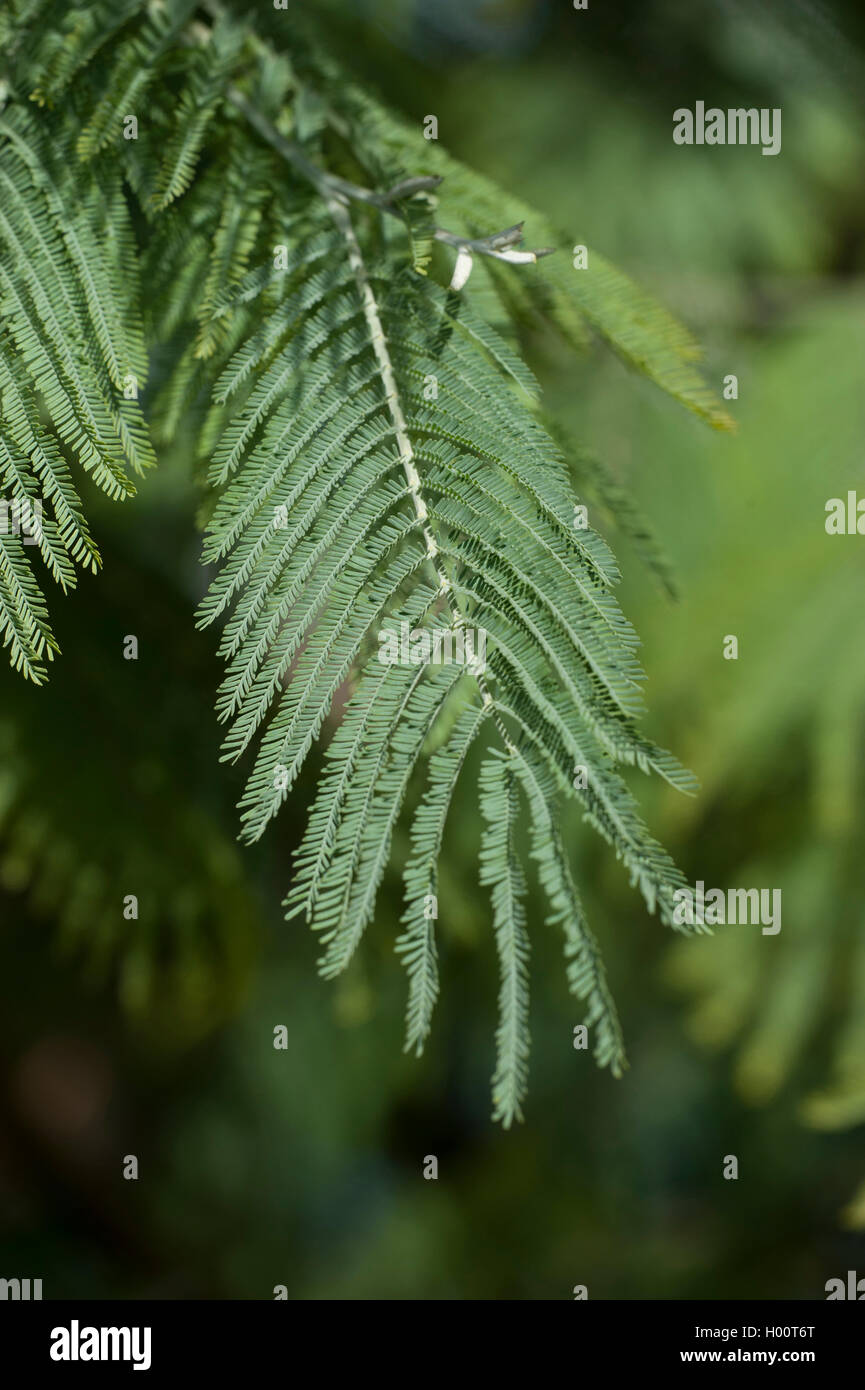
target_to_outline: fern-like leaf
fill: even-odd
[[[226,759],[253,759],[241,805],[241,837],[257,840],[290,794],[316,741],[328,737],[324,766],[284,906],[318,931],[326,977],[347,970],[371,922],[401,816],[412,818],[399,953],[409,976],[406,1047],[422,1050],[439,990],[438,862],[454,788],[480,765],[481,874],[490,889],[502,987],[492,1107],[506,1126],[522,1114],[528,1063],[528,933],[518,819],[527,807],[530,849],[551,925],[562,932],[569,985],[595,1032],[595,1059],[618,1075],[625,1063],[620,1028],[557,826],[568,798],[621,859],[649,908],[670,924],[678,871],[647,831],[624,772],[635,767],[691,792],[694,778],[642,732],[637,637],[616,602],[617,563],[600,533],[576,524],[579,478],[618,516],[662,576],[658,549],[606,474],[544,428],[537,385],[516,347],[515,319],[544,319],[582,347],[594,333],[683,404],[722,429],[730,423],[697,372],[695,343],[662,307],[592,251],[586,271],[572,269],[567,238],[390,116],[328,59],[314,16],[294,14],[287,57],[216,0],[36,5],[14,0],[12,19],[0,18],[16,67],[0,94],[0,298],[0,480],[19,512],[41,499],[51,509],[36,537],[0,534],[0,633],[15,667],[39,681],[57,645],[30,557],[37,552],[62,589],[99,562],[78,489],[80,472],[118,499],[154,458],[137,397],[155,358],[148,412],[160,442],[181,428],[208,465],[204,557],[216,569],[198,617],[202,627],[220,622],[225,674],[217,699]],[[518,248],[523,222],[560,254],[548,262]],[[493,277],[479,294],[475,259]]]
[[[54,580],[66,591],[76,583],[76,565],[95,569],[99,561],[67,458],[116,500],[134,493],[132,478],[154,462],[137,396],[146,382],[147,362],[138,310],[127,211],[117,170],[94,169],[81,179],[72,198],[72,174],[32,117],[17,107],[0,116],[0,475],[4,499],[4,631],[14,665],[37,684],[45,678],[45,662],[57,649],[42,591],[30,558],[39,552]]]
[[[649,906],[670,923],[677,870],[647,833],[616,762],[655,770],[688,791],[693,779],[637,730],[640,678],[633,633],[611,594],[618,572],[610,551],[595,531],[575,529],[566,463],[537,420],[534,381],[507,345],[462,296],[447,293],[391,252],[381,265],[366,260],[351,216],[339,199],[330,198],[329,221],[310,225],[285,271],[281,298],[230,358],[216,387],[216,410],[235,404],[213,455],[212,480],[226,485],[209,526],[205,554],[221,564],[200,614],[204,624],[225,617],[222,650],[229,663],[218,706],[229,727],[224,756],[238,758],[255,741],[259,747],[242,802],[244,837],[255,840],[279,810],[346,681],[363,671],[333,739],[286,903],[288,917],[303,913],[322,937],[322,973],[332,977],[347,968],[370,921],[414,768],[436,728],[449,730],[431,765],[429,787],[414,816],[403,933],[396,946],[410,974],[406,1046],[422,1050],[438,991],[437,951],[428,904],[436,901],[437,861],[451,795],[469,750],[483,727],[499,750],[482,772],[483,877],[491,885],[503,983],[493,1113],[507,1125],[521,1114],[528,1051],[525,990],[527,940],[521,911],[522,875],[512,838],[520,785],[527,791],[535,855],[553,922],[564,926],[569,982],[596,1028],[596,1060],[619,1073],[625,1061],[618,1021],[555,828],[555,803],[578,790],[587,817],[621,856]],[[470,630],[481,629],[491,648],[485,664],[377,661],[406,631],[434,652]],[[265,267],[249,274],[247,296],[271,282]]]

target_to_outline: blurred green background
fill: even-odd
[[[643,637],[650,733],[696,770],[704,790],[693,802],[637,779],[650,824],[694,883],[782,888],[783,930],[772,938],[746,926],[679,943],[647,916],[617,864],[575,818],[565,827],[624,1024],[632,1068],[618,1084],[571,1047],[576,1014],[553,935],[534,930],[532,1080],[525,1125],[504,1134],[488,1120],[497,977],[488,906],[477,882],[475,796],[458,799],[446,847],[439,922],[443,991],[426,1057],[402,1056],[403,974],[392,948],[401,909],[398,870],[387,877],[360,963],[334,988],[315,976],[316,941],[279,911],[315,767],[262,845],[238,848],[233,810],[243,771],[219,765],[214,635],[194,632],[193,611],[205,585],[194,522],[199,497],[182,438],[130,504],[93,513],[105,571],[54,610],[63,655],[41,691],[0,672],[0,1273],[43,1278],[44,1297],[269,1298],[278,1283],[294,1298],[568,1298],[579,1283],[595,1298],[823,1298],[825,1280],[865,1266],[865,840],[860,809],[865,758],[865,539],[825,535],[825,501],[865,487],[865,14],[859,4],[601,3],[372,0],[332,6],[334,46],[389,103],[416,122],[435,112],[443,143],[655,291],[705,343],[707,378],[739,377],[736,437],[715,436],[599,349],[578,360],[540,333],[530,346],[548,406],[637,496],[675,567],[680,598],[671,603],[615,527],[602,526],[623,562],[622,605]],[[708,105],[782,107],[783,149],[675,147],[671,111],[701,99]],[[139,921],[123,921],[122,898],[139,896]],[[125,635],[138,635],[139,661],[122,660]],[[139,1157],[139,1181],[121,1177],[126,1154]],[[722,659],[726,635],[739,637],[739,661]],[[439,1181],[423,1180],[425,1155],[438,1156]],[[739,1157],[739,1181],[722,1178],[728,1154]],[[272,1047],[278,1024],[288,1028],[287,1050]]]

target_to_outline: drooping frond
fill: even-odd
[[[414,1049],[419,1056],[431,1029],[432,1015],[439,992],[438,957],[435,936],[435,920],[438,914],[438,865],[448,814],[458,779],[470,749],[489,713],[488,708],[473,703],[466,706],[458,716],[449,732],[447,742],[432,755],[429,761],[428,787],[423,800],[417,807],[412,824],[412,852],[404,872],[406,904],[403,919],[405,930],[398,940],[396,948],[407,970],[409,988],[406,1022],[406,1050]]]
[[[347,81],[298,13],[282,55],[236,9],[213,0],[41,7],[15,0],[10,42],[18,73],[0,120],[0,397],[0,469],[17,507],[47,502],[35,548],[63,587],[98,558],[77,489],[76,468],[118,498],[153,458],[137,399],[153,360],[147,412],[159,443],[181,431],[208,466],[203,560],[216,568],[198,620],[220,626],[225,671],[216,706],[226,729],[224,758],[252,760],[241,804],[242,838],[257,840],[292,791],[314,744],[328,737],[324,766],[285,902],[288,916],[304,914],[319,934],[326,977],[347,969],[371,923],[401,817],[411,818],[400,955],[409,976],[406,1046],[420,1052],[430,1029],[448,904],[438,902],[438,861],[455,787],[480,773],[483,875],[491,890],[502,988],[493,1110],[506,1125],[521,1114],[527,1066],[527,928],[517,820],[528,809],[530,856],[548,903],[547,924],[562,932],[569,985],[593,1028],[596,1060],[618,1074],[625,1060],[617,1018],[557,828],[564,800],[577,800],[587,822],[611,845],[650,908],[670,923],[678,871],[647,830],[625,775],[634,766],[691,792],[694,778],[642,732],[637,638],[613,595],[619,569],[606,541],[585,521],[576,477],[620,519],[662,573],[650,536],[605,473],[550,436],[540,414],[538,386],[518,351],[518,321],[544,318],[579,345],[595,334],[669,393],[719,428],[730,423],[697,373],[693,340],[664,310],[591,250],[585,269],[573,266],[568,238],[411,131]],[[15,665],[37,680],[56,646],[23,535],[0,536],[0,627]],[[521,251],[523,220],[544,248]]]
[[[3,634],[13,665],[38,684],[57,647],[31,557],[38,552],[55,582],[66,591],[76,583],[76,566],[95,569],[100,559],[86,522],[74,472],[78,468],[114,499],[133,493],[132,473],[143,471],[153,460],[137,397],[146,382],[147,362],[138,313],[135,264],[130,249],[129,217],[118,172],[107,167],[80,176],[69,167],[68,140],[49,138],[29,113],[14,105],[0,116],[0,476],[2,480]]]
[[[484,763],[479,777],[480,803],[485,825],[481,846],[480,881],[491,889],[493,920],[500,970],[499,1021],[496,1035],[497,1057],[493,1080],[493,1117],[508,1128],[515,1119],[522,1119],[521,1105],[527,1090],[529,1042],[529,987],[528,968],[529,948],[524,901],[526,894],[525,877],[514,845],[518,807],[514,770],[507,756],[497,756]]]
[[[550,906],[547,923],[562,928],[569,989],[576,998],[587,1001],[586,1027],[595,1027],[595,1059],[600,1067],[608,1066],[617,1078],[626,1065],[624,1042],[616,1010],[608,985],[598,946],[588,925],[554,817],[556,797],[549,773],[528,746],[516,758],[515,772],[523,787],[531,809],[531,856],[537,863],[538,875]]]
[[[640,706],[636,638],[613,598],[616,562],[597,532],[576,526],[565,461],[537,420],[532,379],[508,346],[463,297],[446,292],[390,252],[380,264],[365,260],[350,214],[334,200],[327,221],[311,224],[284,270],[281,298],[230,358],[216,386],[216,410],[237,401],[213,453],[212,480],[225,485],[210,521],[205,554],[221,566],[201,609],[203,623],[224,619],[221,651],[229,663],[218,706],[229,727],[224,755],[237,759],[255,742],[258,750],[242,803],[244,837],[255,840],[279,810],[346,681],[360,677],[334,737],[286,902],[289,917],[303,912],[322,937],[322,972],[330,977],[347,968],[369,923],[414,769],[432,733],[444,722],[449,732],[431,762],[429,789],[417,808],[405,876],[407,904],[398,950],[410,974],[406,1046],[422,1049],[437,994],[437,861],[451,795],[469,750],[482,729],[508,760],[508,822],[517,813],[516,788],[525,784],[541,881],[551,903],[550,921],[564,928],[569,981],[597,1029],[596,1057],[618,1073],[624,1062],[618,1023],[554,825],[557,798],[576,794],[588,819],[622,858],[649,905],[670,922],[678,872],[647,832],[616,764],[637,764],[690,791],[693,779],[636,728]],[[489,818],[483,856],[494,897],[503,986],[494,1110],[506,1124],[519,1115],[528,1052],[523,991],[527,947],[518,903],[521,877],[511,838],[504,861],[496,817]],[[251,272],[244,296],[270,280],[264,268]],[[492,806],[497,772],[486,771],[483,805]]]

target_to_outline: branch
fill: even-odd
[[[237,87],[231,85],[227,92],[228,99],[246,118],[263,139],[315,186],[326,201],[335,198],[343,202],[351,200],[364,202],[394,216],[400,216],[396,202],[401,198],[437,187],[442,181],[439,176],[411,178],[403,181],[384,193],[378,193],[332,174],[313,163],[299,144],[284,137],[243,95]],[[523,222],[501,231],[476,239],[467,238],[442,228],[435,228],[435,239],[468,254],[479,254],[513,264],[534,264],[541,258],[553,253],[555,248],[545,248],[535,251],[514,249],[522,239]]]
[[[227,98],[246,118],[263,139],[315,186],[324,198],[361,201],[391,215],[400,216],[396,203],[402,198],[438,187],[442,180],[441,176],[418,176],[403,180],[385,193],[378,193],[332,174],[313,163],[299,144],[285,137],[248,101],[237,87],[233,85],[227,89]],[[470,274],[472,254],[478,254],[512,264],[535,264],[540,259],[555,252],[555,247],[519,251],[524,223],[520,222],[506,229],[475,239],[464,237],[443,228],[434,228],[434,239],[458,249],[459,255],[452,288],[460,288]],[[213,32],[206,24],[194,20],[189,29],[196,42],[208,42]],[[221,0],[202,0],[202,6],[215,21],[223,15]]]

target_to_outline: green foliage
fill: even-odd
[[[740,402],[743,430],[724,450],[724,488],[718,488],[711,452],[694,469],[692,445],[679,467],[691,482],[681,502],[681,516],[712,516],[711,533],[677,527],[677,561],[689,574],[682,644],[652,643],[658,657],[653,673],[669,705],[668,721],[688,728],[687,750],[700,764],[702,796],[670,813],[669,836],[686,824],[693,846],[689,878],[713,885],[770,885],[783,893],[783,926],[775,937],[743,925],[721,927],[697,949],[684,942],[674,945],[666,972],[687,1003],[688,1031],[703,1046],[729,1052],[735,1089],[750,1105],[789,1104],[809,1127],[825,1131],[850,1129],[865,1122],[863,1019],[865,964],[861,884],[865,651],[861,638],[862,555],[855,538],[826,534],[826,498],[861,489],[861,412],[857,362],[862,352],[862,295],[859,291],[799,309],[782,339],[739,347],[748,397]],[[652,452],[669,456],[675,446],[662,419],[648,413],[630,422]],[[723,632],[739,634],[740,660],[726,664],[718,655]],[[862,1227],[862,1192],[845,1207],[844,1221]],[[755,561],[759,568],[759,590],[754,592]]]
[[[0,398],[2,421],[0,444],[3,492],[10,510],[0,542],[0,629],[13,666],[39,685],[57,648],[40,584],[35,578],[26,547],[35,543],[52,578],[66,591],[76,584],[76,565],[95,569],[100,557],[87,527],[74,470],[85,472],[110,496],[119,499],[135,491],[130,477],[154,462],[137,400],[123,398],[124,386],[130,378],[143,388],[148,363],[139,318],[129,215],[116,164],[78,173],[71,158],[72,131],[67,124],[64,141],[49,137],[29,110],[11,103],[0,117],[0,240],[4,252],[0,267]],[[41,519],[32,510],[37,499],[47,504]],[[19,526],[9,524],[17,507]]]
[[[695,343],[670,315],[592,250],[585,271],[571,267],[569,239],[388,114],[328,61],[322,35],[293,19],[286,56],[212,4],[205,24],[194,3],[38,6],[17,0],[7,18],[6,108],[0,121],[0,176],[8,193],[0,226],[7,253],[0,300],[4,480],[12,498],[43,493],[54,509],[39,544],[44,561],[64,588],[73,583],[73,565],[99,562],[71,478],[78,467],[117,499],[153,460],[145,419],[160,442],[184,419],[208,463],[204,562],[218,567],[200,610],[201,625],[222,621],[224,758],[256,752],[241,804],[243,839],[257,840],[285,802],[312,748],[342,705],[285,905],[320,933],[323,975],[345,971],[371,921],[401,813],[413,813],[401,954],[409,974],[407,1047],[422,1048],[439,987],[434,924],[421,905],[437,898],[437,862],[449,806],[469,747],[483,741],[481,878],[490,886],[502,981],[493,1109],[506,1125],[521,1112],[528,1057],[527,943],[516,814],[524,792],[537,877],[565,937],[568,982],[596,1029],[595,1058],[618,1074],[624,1060],[617,1019],[556,829],[562,799],[576,798],[586,819],[620,857],[649,908],[670,924],[678,870],[646,829],[622,769],[637,766],[691,792],[694,778],[642,733],[637,638],[612,595],[619,570],[598,532],[575,526],[571,467],[542,422],[535,383],[516,350],[521,323],[545,321],[578,346],[593,332],[676,399],[720,429],[730,423],[697,373]],[[24,545],[4,535],[0,598],[12,663],[37,682],[57,647]],[[405,624],[430,640],[482,629],[490,643],[486,666],[381,663],[376,643]],[[520,230],[494,235],[516,217],[559,254],[539,264],[507,265]],[[446,290],[454,253],[440,224],[457,240],[483,238],[468,286]],[[613,485],[585,455],[581,469],[607,507],[620,504]],[[144,409],[122,395],[130,379],[142,389],[149,360],[156,365]],[[625,509],[625,524],[660,563],[635,514]],[[123,138],[128,115],[138,116],[138,138]]]
[[[214,675],[204,653],[189,651],[189,596],[161,576],[159,563],[143,561],[140,553],[178,540],[152,516],[153,492],[149,489],[133,519],[134,540],[108,536],[103,555],[111,583],[87,583],[64,615],[67,654],[49,683],[36,694],[11,671],[0,671],[0,889],[10,950],[25,954],[29,934],[58,968],[45,974],[62,979],[66,961],[74,966],[88,990],[87,1008],[116,998],[134,1029],[158,1053],[189,1045],[233,1013],[246,993],[260,941],[260,907],[253,899],[246,866],[232,841],[230,801],[214,776],[212,739],[201,737],[200,707]],[[130,625],[142,635],[143,660],[124,661],[121,638]],[[171,476],[168,468],[153,480],[159,489]]]
[[[526,881],[515,845],[518,804],[514,770],[505,759],[497,758],[484,764],[479,779],[481,809],[486,823],[480,858],[480,879],[491,891],[495,935],[500,966],[499,1023],[497,1034],[497,1064],[493,1079],[493,1115],[508,1127],[515,1118],[522,1119],[520,1107],[527,1085],[529,1013],[529,940],[526,928]]]

